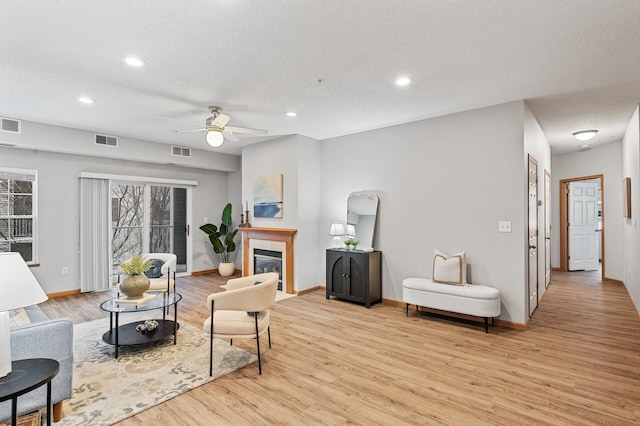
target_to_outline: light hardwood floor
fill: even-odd
[[[554,273],[552,283],[525,331],[496,326],[485,333],[482,324],[413,312],[405,317],[404,307],[377,304],[370,309],[343,301],[325,299],[324,292],[320,291],[275,303],[272,312],[272,348],[263,351],[263,373],[260,377],[254,364],[209,383],[123,421],[118,425],[319,424],[401,425],[406,424],[461,425],[625,425],[640,424],[640,320],[623,285],[601,282],[584,273]],[[179,278],[179,292],[185,297],[180,304],[179,320],[200,327],[208,312],[204,302],[207,294],[219,291],[225,280],[215,276]],[[44,303],[43,308],[49,316],[68,316],[76,323],[107,316],[98,307],[108,293],[60,297]],[[255,351],[255,341],[233,342],[250,351]]]

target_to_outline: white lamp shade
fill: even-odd
[[[351,224],[347,224],[346,227],[346,233],[348,236],[355,237],[356,235],[355,226]]]
[[[206,139],[208,144],[213,147],[219,147],[223,144],[224,140],[224,137],[221,131],[215,129],[211,129],[207,131]]]
[[[340,236],[345,234],[344,224],[340,223],[332,223],[330,230],[330,235],[335,236]]]
[[[0,253],[0,312],[16,309],[40,303],[49,299],[40,286],[38,282],[19,253]]]

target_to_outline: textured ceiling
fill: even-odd
[[[551,142],[554,154],[578,148],[570,133],[586,128],[601,129],[593,145],[619,140],[640,98],[640,2],[633,0],[509,0],[416,0],[412,1],[332,0],[263,1],[219,0],[181,1],[112,0],[108,1],[67,0],[54,2],[0,0],[0,115],[154,141],[208,149],[203,133],[174,134],[204,124],[208,105],[221,105],[231,117],[229,125],[265,129],[273,136],[299,133],[319,140],[525,98]],[[265,139],[245,137],[240,143],[226,142],[218,151],[239,154],[241,146]],[[122,62],[126,55],[136,55],[146,61],[145,68],[133,69]],[[400,74],[412,77],[412,85],[399,89],[393,82]],[[79,104],[79,95],[96,99],[95,105]],[[297,118],[284,116],[290,109],[298,113]],[[157,119],[164,116],[178,121]]]

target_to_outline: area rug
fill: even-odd
[[[74,362],[73,397],[63,403],[63,418],[55,425],[110,425],[256,361],[257,356],[218,339],[214,339],[214,367],[213,376],[209,377],[209,337],[199,329],[184,323],[179,326],[177,345],[173,345],[173,339],[144,345],[119,347],[119,359],[114,359],[114,347],[103,342],[101,337],[109,326],[109,318],[74,325]],[[127,317],[127,323],[134,317]]]

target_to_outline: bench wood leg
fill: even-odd
[[[61,420],[62,416],[62,411],[63,401],[60,401],[60,402],[53,404],[53,421],[57,423]]]

